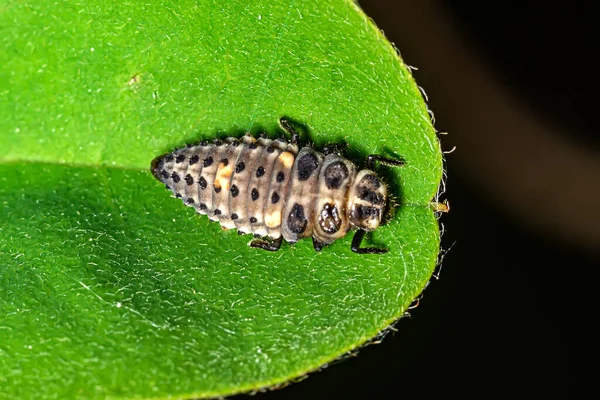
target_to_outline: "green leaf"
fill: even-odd
[[[361,345],[401,316],[428,281],[436,263],[439,241],[438,224],[429,206],[441,179],[441,152],[425,106],[408,69],[375,26],[352,1],[161,1],[131,2],[27,0],[0,3],[0,398],[148,398],[217,396],[274,385],[305,374]],[[350,144],[349,156],[359,164],[370,152],[403,157],[407,165],[398,169],[380,168],[401,204],[391,221],[368,237],[369,242],[390,248],[388,255],[358,255],[350,251],[350,234],[317,254],[308,239],[272,254],[247,247],[248,238],[223,230],[174,199],[149,173],[150,160],[170,149],[211,136],[262,130],[277,135],[277,119],[284,114],[303,125],[317,146],[344,140]]]

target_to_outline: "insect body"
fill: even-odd
[[[315,250],[319,251],[352,229],[358,229],[352,242],[352,251],[359,253],[385,253],[387,249],[359,248],[365,233],[379,227],[387,202],[386,185],[369,169],[358,171],[355,165],[335,152],[318,152],[309,146],[298,148],[298,136],[287,120],[282,118],[279,125],[292,136],[290,142],[245,136],[240,139],[230,138],[178,149],[154,159],[151,165],[152,174],[185,203],[228,229],[236,228],[240,234],[250,233],[256,235],[249,245],[271,251],[278,250],[283,240],[293,243],[303,238],[312,237]],[[370,167],[377,160],[389,165],[401,165],[401,161],[372,155],[366,160]]]

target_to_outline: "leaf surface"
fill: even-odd
[[[130,2],[32,0],[0,4],[0,311],[0,398],[133,398],[204,397],[229,394],[277,384],[309,372],[367,341],[403,314],[431,276],[439,246],[438,225],[429,206],[441,179],[441,153],[427,111],[410,73],[385,38],[354,3],[347,1],[197,1]],[[350,234],[317,254],[308,239],[271,254],[247,247],[248,238],[223,230],[170,196],[148,172],[151,159],[171,149],[207,138],[263,131],[276,135],[277,118],[286,115],[305,127],[306,137],[318,145],[348,141],[348,157],[360,165],[369,153],[403,157],[407,164],[400,169],[379,168],[401,204],[392,220],[367,238],[370,243],[390,248],[389,254],[361,256],[350,252]]]

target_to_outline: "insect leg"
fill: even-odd
[[[324,246],[324,244],[320,242],[313,237],[313,246],[315,251],[320,252]]]
[[[356,253],[361,254],[383,254],[388,252],[388,249],[374,248],[360,248],[360,245],[363,239],[366,232],[365,230],[359,229],[355,234],[352,241],[351,246],[351,250]]]
[[[282,130],[283,130],[291,136],[291,143],[295,145],[298,144],[299,139],[299,135],[296,131],[291,125],[289,121],[284,117],[279,118],[279,124]]]
[[[372,169],[375,161],[379,161],[382,164],[388,166],[400,166],[404,165],[404,160],[398,159],[394,159],[374,154],[370,154],[372,155],[367,156],[367,159],[366,164],[367,168]]]
[[[262,239],[254,239],[250,242],[250,246],[255,248],[259,248],[265,250],[274,252],[279,250],[282,243],[283,237],[284,236],[280,236],[280,237],[271,241],[266,240]]]

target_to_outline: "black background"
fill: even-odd
[[[412,319],[403,319],[396,326],[398,331],[387,336],[381,344],[364,347],[355,357],[312,374],[304,381],[276,391],[256,394],[255,398],[271,400],[291,399],[368,398],[464,398],[517,397],[574,398],[585,383],[585,366],[580,363],[591,350],[590,318],[595,318],[593,277],[600,264],[597,249],[575,248],[534,229],[508,214],[477,189],[455,164],[461,149],[447,157],[448,187],[445,197],[451,200],[452,211],[441,219],[447,229],[442,242],[444,248],[454,245],[445,258],[439,280],[432,280],[418,308],[412,311]],[[597,148],[599,142],[593,114],[597,112],[597,65],[592,61],[598,44],[593,32],[597,27],[592,7],[562,2],[559,7],[544,3],[439,2],[447,16],[453,19],[468,42],[488,64],[505,85],[526,99],[535,112],[561,126],[568,127],[573,139]],[[393,38],[393,27],[384,25],[377,18],[382,0],[360,1],[364,10],[399,48],[405,61],[411,65],[411,54],[403,51],[401,38]],[[565,79],[556,81],[557,68],[564,69]],[[418,83],[427,89],[427,82],[421,81],[418,70],[414,75]],[[598,212],[595,199],[590,199],[590,212]],[[437,119],[436,128],[445,131],[444,121]]]

